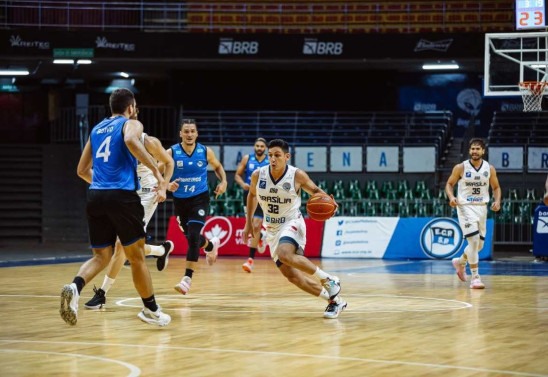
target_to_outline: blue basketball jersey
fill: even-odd
[[[259,162],[256,157],[255,154],[250,154],[246,165],[245,172],[245,180],[244,178],[245,183],[250,184],[251,180],[251,176],[254,171],[260,167],[268,165],[269,163],[268,155],[265,154],[263,160]]]
[[[207,158],[207,148],[201,144],[197,143],[193,152],[189,155],[185,152],[180,144],[171,145],[172,155],[175,165],[172,181],[178,180],[179,188],[172,195],[177,198],[188,198],[193,197],[202,193],[208,191],[207,168],[208,163]]]
[[[139,189],[138,177],[136,172],[137,160],[131,153],[124,142],[123,128],[128,119],[122,116],[110,118],[106,118],[94,127],[91,132],[90,138],[92,153],[93,174],[90,189],[107,190],[118,189],[135,191]]]

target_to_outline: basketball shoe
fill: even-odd
[[[84,304],[85,308],[90,309],[99,309],[106,305],[106,295],[105,291],[101,288],[98,289],[94,286],[93,290],[95,294],[92,299],[91,299],[87,302]]]
[[[475,275],[472,279],[471,281],[470,288],[473,289],[484,289],[485,287],[485,286],[481,280],[480,276],[479,275]]]
[[[461,264],[461,263],[459,258],[453,258],[452,261],[453,266],[459,279],[464,282],[467,281],[466,269],[466,265]]]
[[[143,308],[141,312],[139,312],[138,316],[142,321],[150,324],[159,326],[163,327],[169,324],[172,318],[167,314],[162,312],[162,310],[159,305],[156,313],[147,308]]]
[[[324,318],[330,319],[334,319],[338,317],[341,312],[347,307],[347,302],[341,298],[339,298],[338,303],[333,300],[330,301],[324,312]]]
[[[156,262],[158,271],[162,271],[167,267],[169,259],[169,256],[174,249],[174,243],[168,240],[164,242],[163,241],[162,246],[163,246],[165,251],[163,255],[157,257],[157,258]]]
[[[206,261],[208,265],[213,265],[215,262],[217,258],[219,245],[220,245],[220,241],[218,237],[214,237],[208,241],[212,243],[213,247],[212,251],[206,252],[208,251],[205,252],[206,256]]]
[[[189,292],[191,285],[191,278],[187,276],[184,276],[182,280],[177,284],[174,287],[175,290],[184,295],[185,295]]]
[[[253,269],[253,266],[254,262],[252,258],[248,258],[247,262],[246,262],[242,265],[242,269],[246,272],[251,273]]]
[[[79,294],[75,283],[71,283],[64,286],[61,292],[60,313],[63,320],[70,325],[76,325],[77,321],[78,311],[78,306]]]
[[[341,289],[340,282],[339,278],[335,276],[330,276],[332,277],[327,278],[322,284],[329,294],[331,300],[333,300],[339,293]]]

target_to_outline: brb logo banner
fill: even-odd
[[[218,53],[221,55],[254,55],[258,54],[259,48],[259,41],[243,41],[235,40],[232,38],[220,38],[219,43]]]
[[[305,38],[303,48],[303,55],[310,55],[327,56],[325,55],[338,56],[343,53],[343,43],[341,42],[321,41],[315,38]]]

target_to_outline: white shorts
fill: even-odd
[[[144,193],[139,193],[139,197],[141,198],[141,203],[144,208],[145,215],[143,220],[145,224],[145,232],[147,226],[155,211],[158,205],[155,201],[157,196],[156,192],[148,192]]]
[[[270,249],[271,258],[276,262],[279,260],[276,252],[281,238],[290,238],[298,245],[296,253],[303,256],[306,243],[306,225],[303,217],[301,215],[299,218],[291,220],[274,229],[267,227],[266,232],[266,240]]]
[[[485,237],[486,233],[487,207],[486,205],[458,205],[457,210],[458,218],[460,227],[465,237],[471,236],[479,233],[480,237]]]

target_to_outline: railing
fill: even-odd
[[[441,202],[435,199],[411,200],[387,200],[355,199],[347,198],[338,200],[340,207],[338,215],[343,216],[409,217],[451,217],[456,218],[456,211],[448,205],[447,201]],[[523,245],[532,244],[532,211],[540,202],[532,200],[519,200],[506,207],[519,208],[528,207],[528,211],[510,215],[503,210],[496,214],[489,210],[489,216],[493,218],[495,222],[494,241],[495,245]],[[149,235],[156,241],[162,241],[165,237],[170,216],[174,216],[173,201],[169,199],[165,202],[160,204],[147,229]],[[210,215],[243,217],[243,198],[224,195],[216,200],[212,196]],[[306,213],[303,200],[302,214]]]
[[[513,0],[496,0],[490,1],[470,0],[422,1],[418,0],[402,1],[270,1],[164,2],[56,1],[44,0],[40,1],[2,0],[0,4],[0,26],[6,28],[23,27],[52,28],[70,30],[84,29],[117,30],[248,33],[253,32],[286,33],[372,33],[385,32],[410,33],[431,32],[482,32],[513,31]]]

